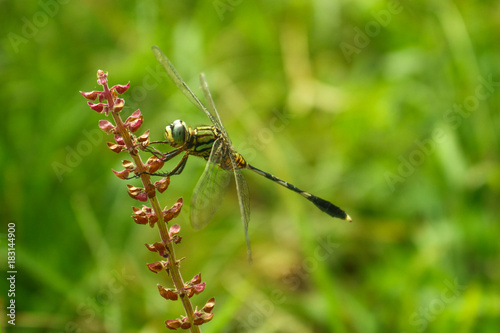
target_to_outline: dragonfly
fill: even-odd
[[[159,153],[165,162],[180,154],[185,153],[178,164],[168,173],[156,173],[152,175],[165,176],[179,175],[183,170],[190,155],[202,157],[207,161],[204,171],[194,190],[192,199],[190,220],[193,228],[197,230],[204,228],[210,221],[222,202],[222,196],[227,188],[231,178],[235,180],[241,218],[243,222],[249,260],[251,260],[251,251],[248,233],[248,226],[250,218],[249,189],[241,170],[248,169],[282,186],[299,194],[311,202],[322,211],[333,217],[351,222],[352,218],[336,205],[324,199],[318,197],[249,164],[234,148],[217,111],[204,74],[200,74],[201,89],[207,103],[206,107],[184,81],[170,61],[157,46],[153,46],[152,51],[157,59],[165,69],[170,78],[187,98],[192,103],[210,119],[212,125],[191,127],[181,120],[176,120],[165,128],[166,141],[157,141],[152,143],[168,143],[174,150],[163,154],[157,149],[149,151],[156,155]]]

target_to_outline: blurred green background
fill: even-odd
[[[211,297],[216,297],[215,318],[201,329],[205,332],[497,332],[500,325],[499,165],[500,9],[499,1],[289,1],[212,0],[208,1],[95,1],[79,2],[43,0],[36,2],[1,1],[0,96],[3,105],[0,156],[2,198],[1,269],[6,272],[7,222],[16,223],[16,326],[6,325],[7,285],[2,278],[0,297],[2,331],[16,332],[165,332],[164,320],[178,318],[183,312],[178,302],[167,302],[158,295],[156,284],[172,286],[166,274],[152,274],[145,265],[159,258],[143,246],[159,239],[157,230],[134,224],[131,207],[141,205],[126,194],[126,183],[112,174],[128,156],[113,154],[104,144],[112,139],[96,128],[103,116],[89,109],[79,91],[97,90],[96,70],[108,70],[110,85],[131,82],[123,117],[140,107],[145,119],[142,130],[150,129],[153,141],[162,139],[165,125],[179,118],[195,126],[209,122],[171,83],[149,50],[156,44],[167,54],[188,83],[200,96],[198,73],[205,73],[223,121],[235,145],[250,163],[342,207],[354,218],[352,223],[330,218],[301,197],[253,173],[245,173],[250,188],[252,217],[250,227],[254,264],[247,263],[244,236],[233,185],[209,227],[197,233],[188,225],[189,205],[193,189],[204,168],[204,160],[193,158],[161,197],[162,206],[170,206],[181,196],[187,204],[175,222],[181,224],[183,240],[178,249],[185,281],[200,272],[208,288],[191,300],[200,307]]]

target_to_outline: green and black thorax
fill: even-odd
[[[208,161],[214,145],[217,140],[225,140],[224,136],[220,130],[214,126],[203,125],[192,128],[183,121],[177,119],[171,124],[165,127],[165,134],[168,144],[175,148],[177,148],[187,152],[191,155],[201,157]],[[243,157],[238,153],[228,144],[221,144],[216,146],[219,151],[216,153],[221,157],[219,163],[221,168],[225,170],[232,170],[232,164],[229,154],[232,154],[238,168],[246,168],[246,163]]]

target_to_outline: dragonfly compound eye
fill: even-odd
[[[188,133],[187,126],[184,122],[180,120],[176,120],[171,124],[166,127],[165,132],[166,137],[169,142],[173,147],[177,147],[181,146],[186,142],[188,138],[187,137]]]

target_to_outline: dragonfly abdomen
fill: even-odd
[[[247,168],[248,168],[253,171],[285,187],[300,194],[306,198],[308,200],[311,194],[300,189],[295,186],[294,185],[280,179],[273,175],[254,167],[249,164],[247,164]]]
[[[236,166],[238,169],[242,169],[247,168],[247,163],[241,154],[238,153],[234,151],[232,152],[234,163],[235,161]],[[220,167],[225,170],[232,171],[233,169],[233,165],[230,157],[228,156],[220,163]]]
[[[279,184],[284,187],[293,191],[299,194],[314,204],[318,208],[322,211],[333,217],[338,218],[349,221],[351,221],[351,217],[344,212],[344,211],[335,205],[328,201],[318,197],[308,192],[302,190],[292,184],[282,180],[273,175],[263,171],[250,165],[251,164],[246,164],[246,168],[247,168]]]

